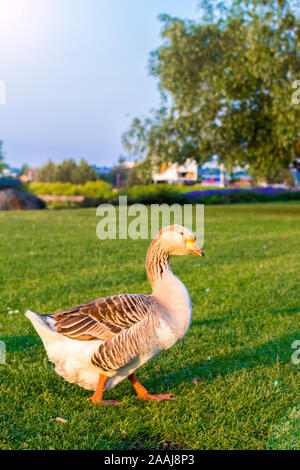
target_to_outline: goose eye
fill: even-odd
[[[180,235],[184,236],[184,232],[180,232]]]

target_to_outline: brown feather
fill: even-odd
[[[86,341],[98,339],[105,340],[112,338],[118,335],[143,319],[151,307],[151,303],[150,296],[137,294],[130,295],[126,294],[112,296],[95,300],[73,308],[56,312],[48,316],[56,321],[54,326],[57,332],[72,339]]]

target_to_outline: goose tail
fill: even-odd
[[[36,323],[38,323],[44,327],[50,329],[51,331],[55,331],[54,325],[55,321],[53,318],[48,315],[40,315],[29,310],[25,311],[25,315],[32,323],[35,326]]]
[[[55,320],[51,316],[47,315],[40,315],[29,310],[27,310],[25,315],[31,322],[37,332],[45,344],[51,342],[56,339],[61,336],[56,331],[55,324]]]

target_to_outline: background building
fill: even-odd
[[[154,183],[181,184],[195,184],[198,180],[198,166],[195,160],[189,160],[183,165],[179,165],[176,163],[163,164],[161,167],[159,172],[153,172],[153,179]]]

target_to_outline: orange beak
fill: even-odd
[[[192,253],[202,257],[206,256],[204,254],[204,253],[199,247],[194,238],[193,238],[186,240],[186,248],[188,253]]]

